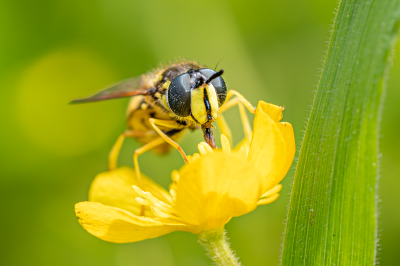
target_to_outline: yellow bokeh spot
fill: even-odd
[[[22,134],[34,144],[45,151],[57,155],[72,156],[90,151],[100,147],[108,139],[118,133],[116,128],[124,123],[124,109],[125,101],[116,101],[78,105],[68,105],[69,100],[87,96],[94,93],[107,85],[116,81],[115,71],[99,58],[81,49],[70,49],[52,52],[40,58],[26,67],[18,78],[15,112]]]

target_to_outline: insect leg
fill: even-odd
[[[245,109],[242,103],[239,103],[238,106],[239,106],[239,110],[245,135],[249,142],[249,143],[251,142],[252,134],[252,129],[249,122],[248,117],[246,113]]]
[[[121,134],[113,146],[109,154],[108,159],[108,170],[110,171],[114,170],[117,166],[118,158],[121,148],[125,138],[124,134]]]
[[[244,131],[246,138],[249,142],[250,143],[252,135],[252,130],[246,113],[243,105],[243,101],[238,98],[235,98],[223,104],[219,111],[219,115],[235,105],[239,105],[239,110]],[[217,119],[217,121],[219,126],[221,127],[221,126]],[[247,100],[245,101],[250,105],[251,105]],[[252,107],[254,111],[255,111],[254,107]]]
[[[115,169],[117,166],[118,162],[118,158],[121,148],[126,137],[137,137],[142,136],[146,134],[151,134],[152,132],[137,131],[127,130],[119,136],[117,140],[113,146],[109,154],[108,159],[108,168],[110,171]],[[154,130],[153,134],[157,134]]]
[[[142,188],[141,175],[141,174],[138,161],[138,156],[151,149],[163,143],[164,143],[164,139],[160,137],[152,141],[139,148],[134,151],[133,159],[136,176],[136,179],[137,177],[139,187]],[[141,212],[141,216],[143,216],[144,215],[145,207],[146,206],[142,205]]]
[[[233,96],[236,96],[245,106],[251,113],[255,114],[256,112],[256,108],[243,96],[238,92],[233,90],[229,90],[227,94],[226,100],[225,100],[227,105],[228,104],[228,100]],[[227,107],[230,108],[231,106]],[[225,104],[222,106],[223,107]]]
[[[217,123],[220,130],[221,134],[224,134],[228,139],[231,145],[232,143],[232,134],[228,124],[227,123],[225,119],[222,114],[219,114],[217,119]]]
[[[164,139],[160,137],[151,141],[143,146],[139,148],[134,151],[133,159],[135,171],[138,180],[139,186],[140,188],[141,186],[141,174],[138,161],[138,156],[149,150],[150,150],[163,143],[164,143]]]
[[[226,111],[232,107],[238,104],[241,101],[237,98],[234,98],[230,100],[225,102],[219,109],[219,113],[222,113]]]
[[[190,163],[189,162],[186,156],[186,155],[180,145],[173,140],[162,131],[157,125],[170,128],[173,129],[182,129],[185,127],[183,126],[178,124],[174,121],[170,120],[162,120],[151,118],[150,117],[149,122],[152,126],[163,139],[172,146],[179,151],[183,158],[186,163]]]

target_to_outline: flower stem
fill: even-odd
[[[218,265],[223,266],[232,266],[232,265],[236,266],[240,265],[240,264],[230,248],[230,246],[227,240],[225,228],[220,228],[220,229],[201,232],[198,236],[200,242],[209,254],[211,259]]]

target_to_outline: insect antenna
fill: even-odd
[[[212,76],[204,83],[207,84],[213,80],[214,79],[220,76],[224,73],[224,70],[221,69],[221,70],[212,75]]]
[[[214,72],[216,70],[219,64],[222,60],[221,58],[216,65],[214,69]]]

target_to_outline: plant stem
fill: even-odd
[[[224,266],[239,265],[240,264],[230,248],[228,241],[227,242],[226,232],[223,227],[215,230],[205,231],[201,232],[198,236],[200,242],[209,254],[211,259],[218,265]]]

